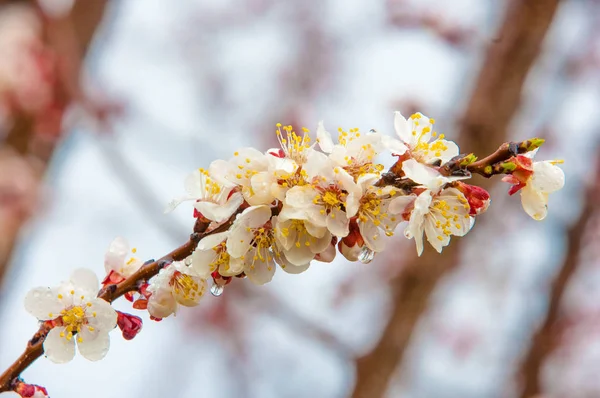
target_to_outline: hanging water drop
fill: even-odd
[[[210,291],[213,296],[217,297],[221,296],[224,290],[224,285],[220,285],[215,283],[211,286]]]
[[[370,249],[365,245],[366,246],[363,246],[358,256],[358,260],[363,263],[366,264],[370,263],[374,258],[375,256],[375,252]]]
[[[185,258],[184,263],[185,265],[190,266],[191,266],[192,262],[192,256],[189,256]]]

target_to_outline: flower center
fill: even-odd
[[[316,238],[309,234],[305,226],[304,221],[293,219],[289,227],[281,229],[281,233],[286,237],[288,237],[291,229],[296,231],[296,240],[295,245],[298,249],[303,246],[309,247],[312,243],[316,242]]]
[[[228,271],[230,267],[229,264],[230,260],[230,256],[227,252],[226,248],[226,244],[227,243],[223,242],[212,249],[217,253],[217,256],[213,262],[209,266],[212,273],[222,266],[225,271]]]
[[[73,337],[73,335],[80,332],[82,325],[87,324],[86,311],[83,307],[79,306],[74,306],[61,312],[61,317],[59,318],[65,328],[63,332],[60,333],[60,337],[65,338],[70,341]],[[79,337],[78,341],[80,342],[83,340]],[[94,329],[90,327],[90,332]],[[88,303],[87,305],[89,306],[92,304]]]
[[[459,230],[463,227],[458,222],[461,216],[465,218],[470,218],[469,213],[470,207],[467,200],[461,195],[456,197],[462,205],[462,208],[467,211],[464,215],[457,213],[462,210],[460,206],[450,206],[445,200],[435,199],[432,207],[432,211],[436,216],[435,226],[440,229],[445,236],[451,236],[452,234],[451,228],[454,227]],[[438,235],[437,239],[441,241],[443,237]],[[440,220],[440,215],[443,220]]]
[[[301,136],[295,133],[291,125],[285,126],[282,127],[281,123],[277,123],[277,127],[276,134],[279,142],[286,156],[299,164],[302,164],[306,162],[306,150],[310,148],[310,138],[307,134],[309,130],[302,127],[303,133]],[[282,132],[282,128],[284,130],[285,136]]]
[[[203,295],[203,289],[191,276],[178,271],[175,271],[171,279],[170,284],[172,287],[175,297],[180,298],[187,301],[195,301]]]
[[[307,174],[300,166],[296,171],[292,173],[288,173],[282,172],[277,174],[278,179],[277,180],[278,185],[282,186],[286,188],[290,188],[296,186],[302,186],[307,185]]]
[[[209,173],[207,169],[199,168],[199,172],[204,176],[203,180],[203,184],[205,192],[210,196],[215,196],[221,193],[221,189],[220,185],[215,182],[209,177]]]

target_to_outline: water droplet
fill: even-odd
[[[192,262],[192,256],[188,256],[184,261],[185,265],[190,266],[191,266]]]
[[[366,246],[363,246],[358,256],[358,260],[363,263],[366,264],[370,263],[374,258],[375,256],[375,252],[370,249],[365,245]]]
[[[217,297],[221,296],[224,290],[224,286],[223,285],[219,285],[215,283],[211,286],[210,291],[213,296]]]

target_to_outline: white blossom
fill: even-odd
[[[547,207],[549,194],[558,191],[564,187],[565,179],[564,172],[560,167],[556,166],[556,162],[552,161],[541,161],[539,162],[533,162],[533,173],[525,185],[521,190],[521,200],[523,208],[527,214],[536,220],[543,220],[547,214]]]
[[[108,276],[112,272],[118,273],[121,277],[126,278],[130,276],[138,270],[143,265],[143,261],[135,257],[128,257],[130,250],[128,242],[123,237],[116,237],[111,243],[105,255],[104,264],[106,272]],[[131,253],[135,254],[138,250],[132,247]]]
[[[284,257],[295,267],[282,266],[283,269],[289,272],[297,271],[297,267],[306,269],[305,265],[315,258],[315,256],[327,250],[331,243],[332,235],[326,227],[320,227],[315,225],[309,221],[301,219],[303,214],[289,207],[284,207],[277,218],[277,223],[275,226],[275,235],[282,249]]]
[[[327,227],[332,234],[339,237],[345,237],[349,232],[349,219],[354,216],[357,209],[357,204],[361,194],[360,189],[351,175],[339,166],[335,166],[327,156],[318,152],[312,152],[305,166],[310,184],[294,187],[287,192],[285,204],[304,213],[304,219],[319,227]]]
[[[244,200],[240,192],[234,191],[236,185],[222,178],[217,181],[210,174],[206,169],[199,169],[188,175],[185,181],[185,187],[187,195],[174,199],[170,202],[166,210],[168,212],[176,208],[181,202],[191,200],[197,201],[194,205],[196,209],[206,218],[213,221],[220,222],[226,221],[237,210]]]
[[[198,305],[199,301],[203,296],[207,286],[206,280],[199,275],[195,270],[188,266],[183,262],[174,262],[160,271],[159,274],[152,278],[147,290],[151,295],[148,301],[148,310],[151,315],[157,318],[165,318],[172,314],[176,313],[179,305],[190,307]]]
[[[387,138],[384,142],[393,153],[402,154],[407,150],[410,152],[411,156],[421,163],[430,164],[439,159],[443,164],[459,154],[459,148],[454,142],[444,139],[444,135],[433,131],[433,125],[435,121],[420,113],[416,113],[410,116],[408,120],[403,117],[400,112],[395,112],[395,117],[394,124],[396,133],[404,145],[404,147],[395,140]]]
[[[265,205],[249,207],[243,211],[237,218],[230,230],[230,234],[227,243],[227,250],[230,256],[241,260],[244,265],[244,272],[251,282],[261,285],[271,281],[276,269],[277,263],[286,271],[292,273],[299,273],[308,268],[309,264],[296,265],[289,262],[285,257],[275,235],[276,231],[274,226],[278,224],[277,217],[271,217],[271,209]]]
[[[229,230],[224,232],[218,233],[206,236],[199,242],[197,247],[192,255],[192,262],[191,266],[203,279],[208,279],[214,271],[218,271],[221,276],[234,276],[243,272],[244,264],[240,258],[232,258],[227,251],[227,240],[230,234]]]
[[[263,181],[255,181],[253,186],[253,177],[262,172],[268,171],[270,165],[268,160],[271,155],[267,155],[253,148],[244,148],[235,152],[233,157],[229,161],[217,160],[212,162],[209,169],[209,173],[215,180],[219,184],[233,184],[240,187],[244,199],[251,205],[270,204],[274,198],[270,190],[259,189],[263,187]]]
[[[463,236],[471,229],[474,219],[469,215],[470,207],[467,200],[461,191],[455,188],[444,188],[445,185],[453,181],[464,179],[469,177],[448,177],[440,175],[437,171],[410,158],[401,165],[406,177],[420,184],[423,190],[413,202],[408,225],[405,230],[405,236],[409,239],[415,238],[417,251],[420,256],[423,251],[423,232],[430,244],[439,252],[449,244],[451,235]]]
[[[76,342],[82,356],[93,361],[102,359],[108,351],[110,342],[108,333],[116,326],[117,314],[109,303],[97,297],[99,285],[96,275],[88,269],[77,269],[71,276],[69,281],[64,282],[56,288],[39,287],[30,291],[25,298],[25,309],[41,321],[53,321],[55,326],[50,330],[43,344],[45,356],[54,362],[63,363],[72,360],[75,354],[75,346]]]
[[[384,147],[381,134],[374,132],[362,134],[357,127],[345,132],[342,128],[338,129],[338,144],[334,144],[330,133],[325,130],[323,122],[319,122],[317,130],[317,141],[322,151],[328,154],[330,159],[338,166],[343,168],[357,181],[359,177],[371,173],[378,173],[385,169],[383,165],[375,163],[375,159]]]
[[[358,184],[362,192],[359,202],[351,205],[356,206],[356,209],[349,207],[348,211],[357,215],[356,221],[359,228],[360,234],[368,248],[376,252],[380,252],[384,250],[385,240],[382,234],[389,236],[393,235],[394,230],[399,222],[403,221],[401,214],[404,210],[415,198],[411,196],[401,196],[398,189],[392,186],[378,187],[373,184],[379,180],[379,175],[375,174],[366,174],[358,178]],[[348,247],[346,250],[348,255],[355,257],[355,256]],[[354,250],[359,251],[360,247]]]

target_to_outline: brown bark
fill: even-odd
[[[559,0],[512,0],[510,4],[496,40],[490,47],[460,125],[461,146],[467,153],[484,154],[493,152],[496,144],[506,140],[507,129],[519,105],[524,82],[540,51],[544,38],[557,9]],[[441,256],[429,249],[422,258],[416,258],[392,284],[394,299],[391,317],[380,340],[369,354],[357,360],[357,379],[352,396],[356,398],[376,398],[384,396],[396,368],[402,359],[419,319],[426,309],[431,295],[440,279],[456,265],[460,247],[460,240],[456,239]]]

